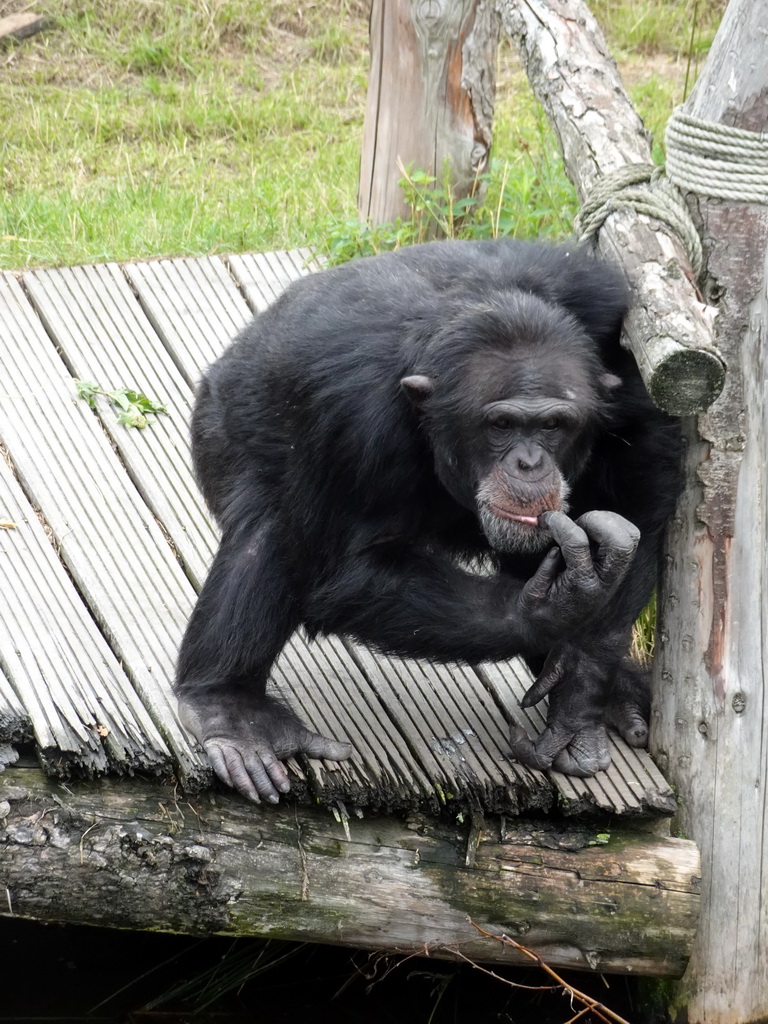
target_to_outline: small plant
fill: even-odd
[[[357,220],[333,222],[326,228],[324,244],[317,250],[327,264],[335,265],[363,256],[368,256],[441,237],[467,239],[510,237],[527,238],[563,238],[569,236],[578,206],[575,191],[567,179],[551,133],[543,114],[538,114],[535,123],[536,140],[533,145],[522,138],[516,139],[516,157],[510,161],[493,161],[490,169],[475,178],[467,195],[457,199],[454,194],[449,166],[445,167],[441,179],[413,167],[400,167],[402,176],[398,182],[410,214],[393,222],[375,225]]]
[[[75,380],[74,382],[78,397],[86,400],[92,409],[96,408],[96,395],[102,395],[122,410],[118,415],[117,422],[128,427],[145,428],[149,421],[146,416],[160,413],[167,414],[167,409],[165,405],[149,398],[145,395],[132,389],[124,387],[109,391],[104,389],[97,383],[90,381]]]

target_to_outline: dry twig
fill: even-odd
[[[481,934],[511,947],[535,963],[550,976],[563,991],[569,994],[572,999],[582,1004],[584,1008],[565,1024],[573,1024],[590,1011],[607,1024],[630,1024],[626,1019],[617,1014],[603,1004],[572,986],[556,973],[552,968],[548,966],[538,954],[504,934],[496,935],[484,929],[478,925],[470,918],[470,924]],[[514,986],[514,982],[506,982]],[[498,978],[503,982],[507,979]]]

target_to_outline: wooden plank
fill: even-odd
[[[166,346],[182,376],[192,385],[196,383],[203,369],[219,357],[224,348],[251,319],[252,313],[222,260],[216,257],[197,259],[160,260],[149,263],[131,263],[124,265],[123,271],[135,290],[144,312]],[[205,296],[205,302],[200,301],[201,294]]]
[[[432,783],[441,803],[449,804],[457,799],[472,806],[509,813],[548,808],[552,803],[552,791],[544,775],[508,760],[507,727],[498,705],[472,670],[460,665],[441,665],[374,654],[361,645],[354,645],[355,654]]]
[[[144,430],[129,429],[118,423],[116,412],[103,398],[98,400],[101,421],[140,493],[170,535],[177,553],[197,588],[201,585],[218,543],[192,473],[189,455],[188,424],[193,398],[192,391],[158,341],[157,334],[144,315],[119,268],[113,264],[30,272],[24,278],[26,291],[74,378],[96,381],[107,390],[128,386],[166,403],[169,415],[157,415]]]
[[[28,11],[9,15],[0,19],[0,42],[9,38],[21,40],[39,32],[48,27],[51,23],[50,19]]]
[[[468,917],[495,934],[506,933],[536,950],[551,966],[679,977],[684,968],[697,924],[699,861],[695,843],[617,828],[597,842],[595,828],[571,824],[490,819],[461,826],[418,815],[407,818],[368,816],[337,824],[327,812],[313,807],[256,807],[228,794],[202,794],[179,807],[173,788],[154,782],[80,782],[66,791],[34,769],[13,768],[0,777],[0,799],[11,805],[0,830],[4,853],[0,868],[0,886],[8,892],[0,911],[24,917],[127,928],[247,935],[337,943],[380,951],[451,957],[457,949],[476,962],[520,963],[520,955],[474,931]]]
[[[262,311],[272,304],[292,281],[317,268],[317,263],[312,261],[312,254],[310,249],[302,249],[287,253],[264,253],[233,255],[227,258],[228,265],[254,313]]]
[[[32,734],[32,727],[29,715],[25,709],[3,671],[0,668],[0,771],[3,766],[16,760],[13,750],[14,745],[31,740]]]
[[[63,560],[175,758],[183,777],[193,782],[209,777],[209,766],[200,751],[192,748],[178,720],[169,686],[178,640],[194,599],[193,590],[153,516],[132,486],[95,415],[75,394],[70,375],[15,278],[5,272],[0,277],[0,360],[5,392],[0,411],[0,438],[9,452],[25,492],[43,514]]]
[[[119,771],[169,771],[172,766],[170,753],[114,655],[95,624],[55,552],[42,525],[5,462],[0,459],[0,509],[17,523],[16,529],[0,538],[0,567],[7,599],[0,603],[0,661],[28,717],[44,765],[50,773],[68,775],[72,769],[89,773],[111,769]],[[12,738],[4,735],[0,710],[0,739]]]

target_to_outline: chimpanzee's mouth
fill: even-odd
[[[539,521],[538,516],[529,516],[518,514],[509,513],[497,508],[492,508],[493,513],[501,517],[516,522],[532,526],[539,526]]]
[[[540,525],[539,520],[539,515],[546,511],[552,511],[549,509],[543,509],[536,515],[527,515],[506,510],[497,505],[491,504],[488,508],[494,516],[533,527],[537,527]]]

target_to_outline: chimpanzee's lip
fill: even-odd
[[[532,526],[539,526],[539,521],[538,515],[534,516],[524,515],[507,511],[495,505],[491,505],[490,509],[494,515],[513,521]]]

